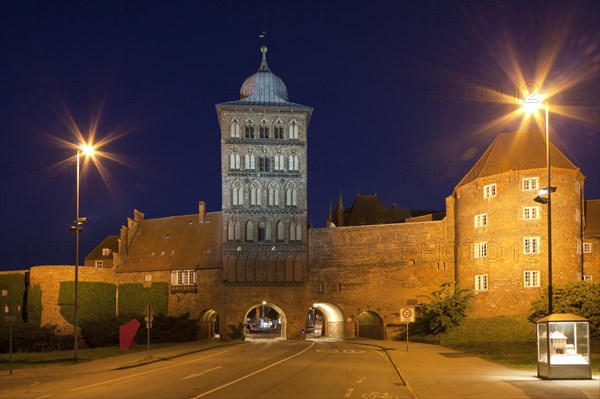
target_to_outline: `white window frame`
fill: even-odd
[[[475,287],[475,291],[487,291],[489,286],[488,285],[488,274],[482,274],[480,275],[475,275],[474,278]]]
[[[173,270],[171,276],[171,285],[196,285],[196,275],[195,270],[191,269],[186,270]]]
[[[487,226],[487,213],[481,213],[483,214],[478,214],[474,216],[474,227],[476,228],[483,227]]]
[[[540,246],[540,237],[524,237],[523,240],[523,253],[527,255],[535,254],[539,254],[541,253]]]
[[[483,198],[491,198],[496,197],[497,193],[497,188],[496,183],[491,183],[493,184],[485,185],[483,188]]]
[[[111,254],[111,249],[107,248],[102,248],[102,256],[110,256]]]
[[[523,178],[522,181],[522,191],[526,191],[539,190],[539,177],[531,177],[529,178]]]
[[[289,125],[288,130],[288,138],[291,139],[297,139],[299,138],[298,129],[298,123],[296,120],[292,120]]]
[[[593,279],[592,275],[584,275],[583,277],[583,281],[589,282],[593,281]]]
[[[591,253],[592,251],[592,243],[588,242],[583,242],[582,247],[583,245],[583,253]]]
[[[230,137],[235,138],[240,138],[240,134],[239,123],[237,120],[238,119],[233,119],[230,125]]]
[[[477,242],[479,243],[474,243],[474,257],[475,259],[488,257],[487,256],[487,242]]]
[[[540,271],[538,270],[525,270],[523,273],[523,281],[524,287],[529,288],[533,288],[540,287]]]
[[[95,263],[95,267],[98,268],[102,268],[104,267],[103,262],[103,260],[96,260]]]
[[[538,206],[527,206],[522,208],[522,216],[523,220],[533,220],[540,219],[540,207]]]

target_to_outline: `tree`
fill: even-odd
[[[440,285],[439,289],[433,292],[428,296],[421,296],[428,299],[429,303],[420,303],[418,307],[417,317],[414,327],[418,333],[426,335],[436,334],[445,332],[452,327],[458,326],[464,318],[469,307],[469,300],[473,297],[473,293],[467,289],[461,289],[452,282],[447,282]]]
[[[572,313],[588,319],[590,323],[590,330],[591,334],[594,339],[600,340],[600,283],[595,283],[579,281],[559,287],[554,287],[553,292],[553,312],[558,313]],[[539,319],[548,315],[548,295],[546,290],[540,297],[532,303],[528,320],[535,324]]]

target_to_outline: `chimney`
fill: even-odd
[[[206,218],[205,202],[203,201],[199,201],[199,223],[204,223]]]

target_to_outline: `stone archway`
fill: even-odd
[[[321,312],[324,317],[322,329],[322,337],[337,339],[343,339],[345,335],[344,332],[344,318],[341,309],[334,304],[321,302],[319,303],[314,303],[313,307]]]
[[[220,337],[219,323],[219,319],[218,315],[216,311],[212,309],[206,309],[200,313],[199,320],[199,334],[198,338],[201,340],[216,338]]]
[[[357,316],[357,330],[356,334],[358,337],[382,340],[384,339],[383,320],[377,313],[370,311],[364,311]]]
[[[286,339],[287,318],[283,310],[278,305],[265,301],[254,304],[249,307],[244,316],[243,322],[244,326],[243,333],[246,338],[255,339]],[[267,310],[271,308],[274,312]],[[274,317],[275,312],[276,316]]]

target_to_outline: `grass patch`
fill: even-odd
[[[420,337],[421,342],[435,343],[446,347],[470,354],[517,369],[533,371],[537,369],[537,357],[536,326],[524,318],[510,317],[493,317],[491,318],[468,318],[463,321],[460,326],[451,329],[446,333],[434,336]],[[591,341],[592,372],[596,374],[600,373],[600,341]]]

